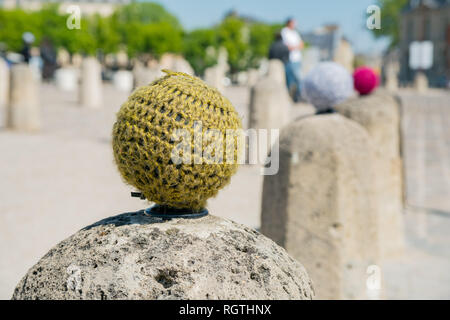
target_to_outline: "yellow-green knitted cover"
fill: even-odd
[[[203,158],[202,164],[174,164],[171,159],[171,152],[177,142],[171,141],[173,130],[180,128],[188,129],[191,135],[194,136],[194,121],[201,121],[203,134],[207,129],[217,129],[224,134],[227,129],[241,129],[241,119],[229,101],[214,88],[210,87],[198,78],[182,73],[163,70],[168,74],[149,85],[137,88],[122,106],[117,115],[117,120],[113,127],[113,148],[115,161],[121,174],[125,181],[139,190],[149,201],[177,208],[190,208],[196,210],[203,208],[208,198],[216,195],[218,190],[227,184],[239,165],[235,163],[205,164],[209,160]],[[191,151],[194,152],[194,147],[191,141]],[[203,150],[208,146],[203,144]],[[238,150],[240,145],[236,143]]]

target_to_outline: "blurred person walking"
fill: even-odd
[[[28,64],[30,60],[31,56],[31,46],[35,39],[34,35],[30,32],[25,32],[22,34],[23,46],[20,53],[21,53],[23,57],[23,61]]]
[[[294,18],[288,18],[284,27],[281,32],[281,36],[284,43],[288,48],[289,52],[289,61],[285,64],[286,70],[286,76],[287,84],[289,91],[294,90],[293,99],[296,103],[300,100],[301,96],[301,81],[300,76],[302,55],[301,51],[304,46],[304,44],[299,33],[296,29],[296,22]]]
[[[275,34],[275,39],[271,45],[269,49],[269,59],[276,59],[280,60],[284,63],[285,67],[286,65],[289,61],[289,57],[290,53],[289,49],[285,43],[284,44],[281,34],[279,32]]]
[[[57,61],[57,55],[53,45],[51,41],[48,37],[45,36],[42,41],[40,47],[40,54],[43,64],[42,73],[42,77],[44,80],[48,80],[52,78],[57,64],[56,59]]]

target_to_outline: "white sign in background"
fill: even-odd
[[[423,70],[431,68],[433,64],[433,43],[430,41],[414,41],[410,44],[409,51],[409,65],[411,69],[415,70],[419,69]]]

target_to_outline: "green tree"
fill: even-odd
[[[250,26],[250,39],[251,55],[249,63],[249,67],[257,67],[261,58],[267,57],[270,46],[274,39],[275,33],[280,30],[282,26],[277,24],[275,25],[270,25],[261,23],[257,23]]]
[[[40,28],[34,32],[40,31],[39,39],[44,36],[48,37],[56,48],[64,47],[71,53],[80,53],[93,55],[98,47],[98,44],[92,28],[92,25],[88,19],[81,19],[81,29],[68,29],[66,26],[66,22],[68,15],[61,15],[58,10],[58,5],[52,4],[45,6],[40,10],[32,13],[39,22]]]
[[[136,2],[120,7],[115,11],[114,16],[115,21],[122,24],[126,24],[132,22],[136,22],[144,24],[167,23],[178,29],[181,29],[181,26],[178,20],[175,16],[171,14],[162,6],[160,4],[148,2]]]
[[[202,74],[206,68],[217,63],[217,55],[220,47],[224,47],[228,53],[228,62],[232,73],[258,66],[261,58],[266,57],[270,45],[273,40],[273,34],[280,26],[261,23],[251,23],[236,16],[228,16],[218,25],[212,28],[195,30],[190,32],[184,32],[177,18],[168,12],[159,4],[145,2],[134,2],[128,5],[119,7],[110,17],[103,17],[99,15],[89,16],[83,16],[80,29],[69,30],[66,26],[66,22],[68,15],[60,13],[57,3],[44,6],[40,11],[28,12],[20,10],[0,10],[0,42],[5,42],[10,50],[19,51],[22,47],[22,34],[28,30],[36,36],[36,46],[44,36],[49,38],[57,48],[64,47],[71,53],[79,53],[93,55],[100,49],[105,53],[116,53],[120,47],[125,46],[130,56],[138,56],[142,54],[150,54],[158,59],[164,52],[182,53],[198,74]]]
[[[110,17],[102,17],[99,15],[95,15],[91,20],[91,27],[92,31],[97,43],[97,46],[102,49],[103,52],[108,53],[113,53],[117,52],[120,46],[121,42],[120,34],[117,31],[114,26],[113,21]]]
[[[143,2],[141,3],[133,3],[118,8],[110,18],[110,22],[116,35],[120,38],[120,43],[126,45],[128,54],[134,56],[144,53],[149,53],[157,57],[166,52],[181,52],[183,46],[182,41],[183,30],[177,18],[165,10],[161,5],[154,3]]]
[[[371,30],[373,34],[376,38],[384,37],[388,37],[390,40],[390,47],[394,46],[398,44],[400,35],[400,15],[401,11],[405,6],[408,2],[408,0],[377,0],[377,4],[381,10],[381,29],[373,29]]]
[[[217,63],[217,59],[216,50],[218,46],[217,39],[217,35],[215,30],[211,29],[198,29],[191,32],[185,34],[184,41],[183,50],[183,54],[186,59],[191,65],[197,74],[203,74],[205,69],[214,65]]]
[[[228,52],[228,62],[230,66],[230,71],[232,73],[246,69],[251,55],[249,40],[249,27],[241,19],[233,17],[226,17],[217,28],[219,46],[223,46]]]
[[[4,42],[7,46],[8,50],[16,51],[20,51],[23,45],[22,36],[23,33],[28,31],[33,33],[38,40],[40,37],[40,22],[35,15],[25,12],[21,10],[6,10],[0,9],[0,42]]]
[[[122,34],[124,38],[124,43],[127,47],[128,55],[135,56],[141,53],[149,53],[158,58],[165,52],[172,52],[177,53],[182,51],[182,31],[167,23],[143,24],[137,22],[133,22],[126,25],[122,28]]]
[[[150,24],[145,26],[144,31],[144,39],[143,39],[145,46],[143,52],[147,52],[151,53],[158,58],[164,53],[169,52],[177,53],[181,52],[182,48],[182,32],[171,24],[166,22],[159,22],[161,23]]]

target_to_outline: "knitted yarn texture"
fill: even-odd
[[[328,109],[332,109],[336,105],[349,98],[353,93],[353,79],[350,73],[343,67],[337,63],[333,62],[322,62],[318,64],[308,73],[303,82],[303,92],[310,103],[320,112]]]
[[[356,91],[358,91],[360,95],[366,95],[370,93],[377,87],[379,80],[378,76],[373,69],[363,66],[356,69],[353,74],[354,83],[354,87]]]
[[[146,86],[137,88],[122,106],[117,114],[117,119],[113,127],[112,140],[114,156],[119,171],[125,182],[137,188],[149,201],[176,208],[187,208],[197,210],[205,207],[207,199],[216,195],[218,191],[228,183],[238,167],[237,158],[241,148],[239,135],[230,140],[226,138],[227,130],[237,130],[242,128],[241,119],[230,102],[214,88],[210,87],[200,79],[183,73],[162,70],[168,74]],[[172,156],[173,150],[181,141],[174,139],[174,133],[178,128],[189,134],[184,139],[185,147],[180,150],[180,158],[184,159],[192,153],[190,164],[185,161],[174,162]],[[235,161],[226,161],[225,151],[233,147]],[[212,137],[217,139],[217,132],[223,137],[214,144],[208,144]],[[211,156],[223,156],[223,162],[211,161]],[[200,139],[193,138],[200,135]]]

